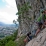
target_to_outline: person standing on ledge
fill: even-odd
[[[46,10],[42,10],[40,15],[37,20],[38,28],[35,35],[37,35],[41,30],[42,29],[45,27],[46,21]]]

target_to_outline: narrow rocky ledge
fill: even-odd
[[[46,46],[46,28],[42,30],[37,36],[37,37],[33,39],[29,42],[27,42],[29,43],[25,45],[28,46]]]

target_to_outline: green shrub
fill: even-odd
[[[21,36],[17,42],[17,46],[25,46],[25,43],[24,42],[25,36],[22,36],[22,38]]]
[[[18,5],[18,12],[15,14],[20,16],[18,16],[18,21],[21,25],[21,20],[22,22],[21,18],[25,18],[24,19],[27,17],[24,17],[25,13],[26,15],[31,8],[32,10],[32,8],[29,4],[29,2],[27,2],[22,5],[23,6]],[[31,20],[30,17],[29,19]],[[20,17],[20,18],[19,19],[19,17]],[[24,21],[25,20],[23,20],[23,21]]]
[[[24,39],[25,39],[25,36],[21,36],[18,41],[15,41],[15,39],[17,38],[18,30],[13,35],[5,37],[4,39],[0,40],[0,46],[25,46]],[[15,41],[15,42],[14,41]]]
[[[18,30],[16,30],[16,31],[13,35],[7,36],[3,39],[0,40],[0,46],[5,46],[5,44],[6,44],[10,41],[12,40],[13,41],[17,38]]]
[[[22,14],[23,16],[24,13],[29,11],[29,9],[33,8],[30,6],[29,5],[28,1],[27,3],[23,4],[24,5],[18,8],[20,10],[15,14],[17,15],[21,15]]]
[[[5,46],[17,46],[17,44],[13,41],[12,40],[8,42]]]

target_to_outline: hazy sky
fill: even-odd
[[[16,14],[17,12],[16,4],[15,0],[0,0],[0,22],[3,22],[8,24],[12,24],[14,19],[16,20],[18,18]]]

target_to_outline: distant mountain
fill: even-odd
[[[0,26],[3,26],[6,25],[2,22],[0,22]]]
[[[18,24],[6,24],[2,22],[0,22],[0,26],[11,26],[12,27],[13,26],[18,27]]]

